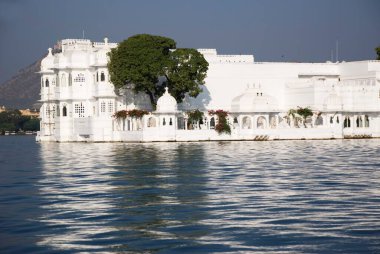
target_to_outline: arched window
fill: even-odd
[[[356,120],[356,127],[359,127],[357,128],[362,127],[363,127],[363,120],[361,116],[358,116]]]
[[[47,78],[45,81],[45,87],[49,87],[49,80]]]
[[[346,115],[344,122],[344,128],[350,128],[351,126],[350,118],[347,116]]]
[[[319,116],[316,118],[315,125],[323,125],[323,117],[322,116]]]
[[[69,73],[69,77],[68,78],[69,84],[67,85],[72,86],[72,77],[71,73]]]
[[[185,129],[185,119],[182,117],[178,117],[177,120],[177,128],[183,130],[181,129]]]
[[[163,118],[163,126],[167,125],[166,124],[166,120],[167,119]]]
[[[148,120],[148,127],[156,127],[156,119],[154,117],[150,117]]]
[[[169,120],[169,124],[171,127],[172,123],[172,118],[170,118]]]
[[[333,124],[333,117],[331,115],[330,120],[330,124]]]
[[[67,107],[65,106],[63,106],[62,112],[62,116],[65,117],[67,116]]]
[[[210,120],[210,128],[213,129],[215,128],[215,119],[213,116]]]
[[[269,123],[271,128],[276,128],[277,126],[277,124],[276,117],[272,115],[271,117],[270,115],[270,118]]]
[[[251,118],[247,116],[245,116],[244,118],[243,116],[242,124],[242,128],[245,129],[251,129],[252,127]]]
[[[237,125],[238,121],[237,117],[234,117],[233,123],[235,124],[236,123]]]
[[[52,117],[55,118],[56,112],[55,114],[56,110],[56,106],[54,104],[52,107]]]
[[[66,86],[66,78],[65,74],[62,74],[61,77],[61,86]]]
[[[257,128],[261,129],[266,128],[266,121],[265,117],[261,116],[259,118],[258,116],[257,123]]]
[[[98,83],[99,79],[99,75],[97,71],[96,76],[96,80]]]
[[[101,76],[100,77],[101,81],[105,81],[105,76],[104,72],[101,72]]]
[[[365,127],[369,127],[369,119],[368,115],[365,115],[365,121],[364,119],[365,123]]]

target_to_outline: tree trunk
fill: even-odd
[[[147,93],[149,96],[150,100],[153,110],[156,110],[156,103],[153,93],[151,91],[147,91]]]

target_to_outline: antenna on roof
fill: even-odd
[[[336,59],[337,63],[339,60],[338,55],[339,57],[339,42],[337,39],[336,44]]]

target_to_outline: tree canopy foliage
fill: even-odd
[[[376,54],[377,52],[377,60],[380,60],[380,46],[377,46],[379,47],[375,48]]]
[[[301,120],[302,120],[304,126],[306,127],[306,119],[311,116],[313,115],[313,113],[311,109],[307,107],[303,108],[301,107],[297,107],[297,109],[290,109],[287,114],[289,118],[293,119],[295,122],[296,126],[298,126],[298,121]]]
[[[307,107],[303,108],[302,107],[298,107],[296,113],[300,115],[305,121],[306,119],[306,118],[313,115],[313,113],[311,109]]]
[[[187,92],[191,97],[195,97],[202,92],[202,88],[199,86],[204,84],[204,80],[208,69],[208,62],[204,58],[197,50],[193,49],[186,49],[182,48],[171,52],[170,59],[170,65],[168,66],[166,78],[169,87],[169,91],[175,98],[177,102],[181,102],[185,97]]]
[[[220,134],[224,133],[227,134],[231,134],[231,129],[229,125],[227,120],[228,112],[223,110],[209,110],[208,112],[210,116],[216,115],[218,118],[218,122],[216,126],[215,125],[215,130]]]
[[[0,112],[0,134],[6,131],[8,131],[12,132],[21,130],[26,131],[35,131],[39,130],[39,119],[33,118],[29,116],[23,116],[19,110],[8,110],[6,111]]]
[[[176,49],[176,42],[172,39],[165,37],[146,34],[140,34],[131,37],[123,41],[109,53],[110,60],[108,66],[111,79],[116,88],[121,88],[131,83],[135,93],[142,92],[148,94],[152,105],[155,105],[157,98],[163,94],[165,86],[168,86],[170,93],[176,98],[177,102],[182,102],[187,92],[190,96],[195,97],[202,91],[200,85],[204,85],[204,81],[208,67],[208,63],[199,52],[193,49]]]
[[[202,121],[203,117],[204,117],[204,113],[200,111],[197,109],[195,110],[194,110],[186,112],[188,117],[188,122],[198,122]]]

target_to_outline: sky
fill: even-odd
[[[105,36],[112,42],[119,42],[135,34],[146,33],[170,37],[177,42],[177,47],[200,48],[216,48],[220,54],[253,54],[257,61],[324,62],[336,58],[336,49],[338,44],[338,60],[343,61],[376,59],[374,48],[380,45],[380,0],[171,0],[22,0],[0,0],[0,84],[12,77],[20,69],[27,66],[40,58],[59,40],[67,38],[80,38],[84,37],[93,41],[102,41]]]

